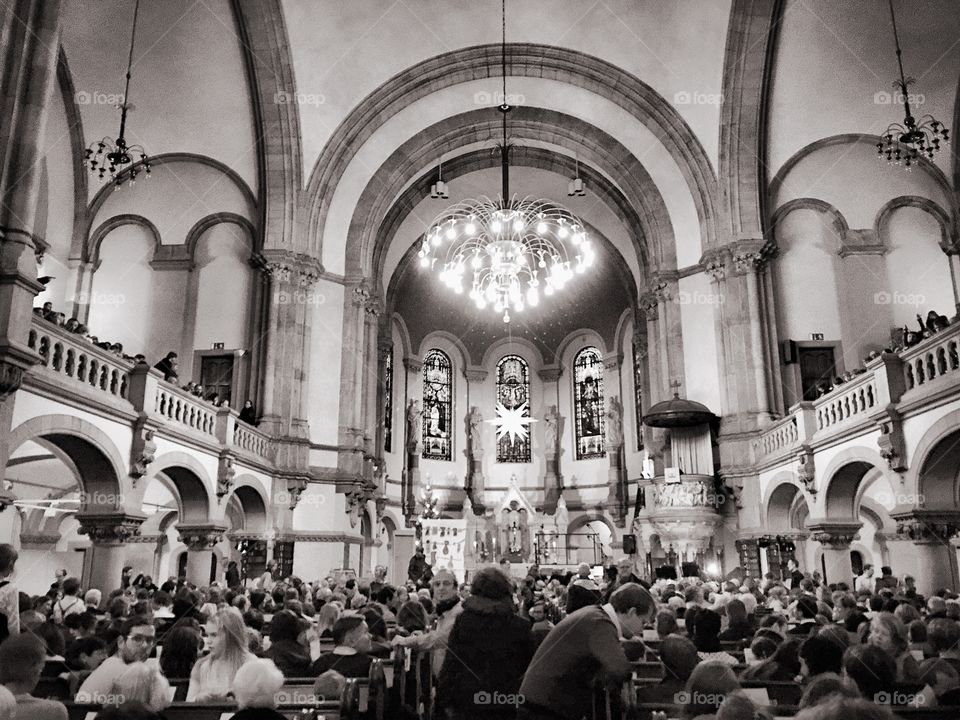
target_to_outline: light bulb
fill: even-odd
[[[469,235],[473,235],[476,231],[476,226],[474,222],[470,221],[465,226],[465,232]]]
[[[547,224],[541,220],[537,225],[536,230],[538,235],[542,235],[546,233],[547,229]]]
[[[565,225],[561,224],[557,232],[558,237],[562,239],[566,238],[568,235],[568,231]]]
[[[437,233],[433,235],[431,239],[433,246],[439,246],[441,243],[441,237],[439,233]]]
[[[548,296],[552,295],[554,291],[552,284],[547,284],[544,290],[544,294]]]
[[[524,228],[524,222],[520,219],[516,219],[513,223],[513,231],[518,234],[522,232]]]
[[[539,300],[539,294],[535,287],[530,287],[527,292],[527,300],[528,304],[532,307],[537,307]]]
[[[454,226],[451,226],[446,232],[446,237],[451,240],[453,240],[456,236],[456,231]]]
[[[499,219],[495,219],[491,224],[491,230],[495,233],[500,233],[502,225]]]
[[[487,301],[492,303],[496,298],[496,288],[492,284],[487,286],[485,293],[484,292]]]

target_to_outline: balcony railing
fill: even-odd
[[[64,382],[66,391],[70,392],[79,384],[121,399],[127,399],[132,363],[88,342],[84,338],[37,317],[28,335],[28,346],[40,356],[42,371],[53,375]]]
[[[271,461],[274,450],[271,437],[258,429],[240,422],[236,410],[215,406],[162,379],[159,372],[143,364],[136,364],[92,344],[83,337],[34,315],[27,345],[40,356],[41,362],[30,372],[55,392],[74,397],[79,388],[91,388],[95,394],[84,394],[89,401],[96,403],[99,396],[103,398],[103,410],[118,412],[117,402],[133,411],[152,417],[159,425],[159,432],[169,431],[208,447],[214,453],[226,447],[234,448],[254,459]]]
[[[872,424],[871,416],[892,403],[914,399],[938,378],[951,377],[960,383],[960,323],[957,323],[899,354],[886,353],[868,363],[866,371],[812,402],[803,402],[790,409],[789,414],[761,433],[755,444],[757,462],[769,463],[805,444],[816,444]]]

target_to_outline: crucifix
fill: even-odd
[[[681,387],[681,383],[675,379],[670,382],[670,386],[673,390],[675,398],[679,398],[679,388]]]

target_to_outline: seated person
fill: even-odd
[[[845,647],[826,636],[815,635],[806,639],[800,647],[799,653],[800,663],[800,673],[805,683],[820,674],[829,673],[840,674],[842,670],[842,660]]]
[[[322,654],[312,665],[311,674],[319,675],[329,670],[334,670],[348,678],[368,678],[371,661],[371,657],[367,654],[370,648],[370,638],[366,622],[361,615],[349,615],[338,618],[333,627],[332,634],[335,646],[332,652]]]
[[[930,658],[920,663],[920,681],[930,688],[936,699],[936,704],[940,706],[960,706],[960,675],[953,666],[941,658]]]
[[[286,677],[306,677],[310,672],[311,661],[310,650],[298,641],[302,628],[302,622],[291,610],[283,610],[273,615],[271,622],[270,638],[271,644],[265,655]]]
[[[0,646],[0,685],[5,686],[15,696],[17,708],[16,718],[33,718],[37,720],[67,720],[68,714],[64,705],[56,701],[36,698],[31,694],[39,682],[46,657],[46,650],[42,641],[30,633],[24,633],[8,637]]]
[[[860,692],[861,697],[872,702],[876,700],[878,695],[889,693],[891,689],[895,687],[896,677],[896,662],[888,653],[876,646],[864,644],[852,646],[845,652],[843,659],[843,672],[845,677],[853,681]]]
[[[637,703],[675,703],[677,695],[683,691],[694,669],[700,661],[696,647],[691,641],[678,635],[674,635],[663,638],[659,650],[659,655],[665,671],[663,679],[656,685],[648,686],[641,686],[637,688]]]
[[[284,675],[270,659],[257,659],[243,665],[235,676],[232,692],[240,711],[232,715],[233,720],[284,720],[285,716],[276,711],[278,694],[284,684]]]

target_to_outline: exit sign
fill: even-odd
[[[216,342],[214,343],[213,344],[213,349],[223,349],[224,347],[224,343],[222,342]]]
[[[824,334],[822,333],[811,333],[811,340],[816,341],[823,341],[824,339]]]

